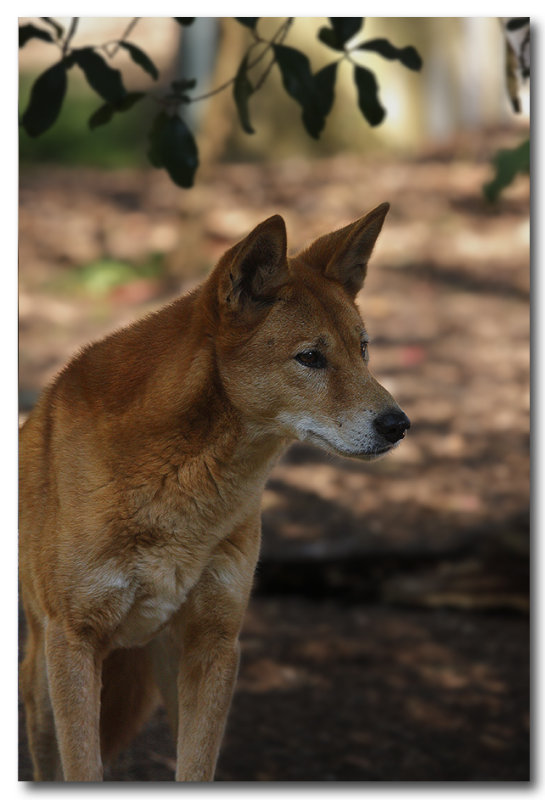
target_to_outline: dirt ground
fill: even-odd
[[[78,347],[162,304],[199,281],[226,248],[271,213],[284,214],[293,252],[323,233],[342,226],[384,200],[392,203],[359,303],[371,337],[371,367],[411,418],[412,428],[402,445],[384,460],[370,464],[338,459],[301,444],[293,446],[273,471],[263,499],[263,546],[254,595],[244,629],[241,673],[218,770],[218,781],[340,781],[520,781],[529,779],[529,186],[521,177],[492,208],[481,198],[481,184],[492,176],[487,162],[498,146],[518,144],[518,137],[498,133],[466,140],[415,159],[344,157],[314,162],[293,160],[273,165],[224,165],[202,176],[196,188],[183,194],[160,172],[99,172],[48,168],[20,173],[20,417],[24,418],[41,388]],[[172,780],[174,752],[161,710],[108,774],[110,780]],[[137,262],[160,252],[165,270],[92,295],[73,290],[70,275],[98,258]],[[22,728],[20,779],[30,780],[30,765]]]

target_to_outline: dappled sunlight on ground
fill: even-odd
[[[20,249],[20,378],[23,415],[41,389],[77,348],[163,304],[202,279],[223,251],[269,214],[285,215],[291,251],[299,250],[317,236],[344,225],[386,199],[392,206],[370,265],[366,286],[358,301],[370,335],[371,368],[411,418],[411,429],[396,451],[373,464],[337,458],[306,445],[294,445],[273,470],[263,498],[263,545],[254,598],[244,627],[241,676],[218,772],[219,780],[525,780],[528,775],[528,618],[529,478],[529,181],[520,177],[493,208],[482,199],[481,185],[491,177],[488,159],[498,147],[518,143],[500,138],[412,160],[351,157],[261,165],[221,165],[190,192],[181,193],[160,173],[29,170],[21,174]],[[174,754],[161,712],[113,770],[112,779],[171,780]],[[28,775],[28,758],[23,753],[22,773]],[[85,289],[89,274],[97,291]]]

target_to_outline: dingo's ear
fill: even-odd
[[[350,295],[354,297],[363,285],[367,270],[367,264],[389,208],[389,203],[383,203],[363,217],[343,228],[319,238],[302,255],[306,261],[322,271],[325,276],[342,283]]]
[[[281,216],[274,215],[258,225],[247,237],[225,254],[224,258],[227,262],[225,266],[223,278],[220,283],[220,293],[222,301],[232,308],[240,308],[249,302],[260,303],[271,301],[279,287],[285,283],[288,277],[287,252],[287,240],[285,224]]]

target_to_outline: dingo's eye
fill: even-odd
[[[369,357],[368,348],[368,343],[366,340],[362,340],[361,343],[361,354],[364,360],[368,361]]]
[[[325,367],[327,362],[324,355],[319,350],[305,350],[295,356],[295,359],[301,364],[307,367],[316,368],[320,369]]]

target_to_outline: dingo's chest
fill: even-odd
[[[114,645],[124,647],[143,645],[152,638],[164,627],[183,604],[191,587],[195,580],[184,579],[175,565],[166,563],[156,565],[155,569],[148,571],[144,581],[136,592],[131,606],[117,630],[113,641]]]

